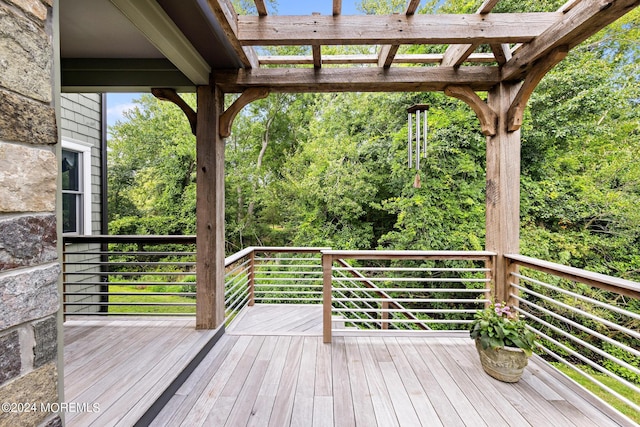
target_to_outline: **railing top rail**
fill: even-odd
[[[225,267],[229,267],[228,266],[245,257],[252,253],[254,248],[252,247],[248,247],[244,249],[229,256],[225,258]]]
[[[286,253],[321,253],[322,251],[332,249],[328,247],[251,247],[256,252]]]
[[[196,242],[196,235],[90,235],[74,236],[63,236],[64,243],[135,243],[162,244],[166,243],[185,244],[192,244]]]
[[[516,254],[506,254],[506,258],[522,266],[560,276],[567,279],[587,284],[602,289],[615,292],[636,298],[640,298],[640,283],[624,279],[614,277],[577,268]]]
[[[326,247],[260,247],[250,246],[225,258],[225,267],[249,255],[253,252],[258,252],[263,253],[267,252],[274,253],[316,253],[320,254],[323,250],[331,249]]]
[[[349,259],[425,259],[452,260],[484,260],[496,255],[494,252],[486,251],[431,251],[411,250],[407,251],[399,250],[374,250],[352,251],[328,250],[323,250],[321,254],[330,256],[334,259],[344,258]]]

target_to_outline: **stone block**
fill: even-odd
[[[55,414],[42,410],[41,403],[44,406],[58,402],[57,383],[57,372],[55,363],[50,363],[36,370],[32,371],[0,388],[0,402],[15,403],[29,403],[37,405],[37,411],[8,412],[4,412],[0,408],[0,426],[37,426]]]
[[[47,15],[47,7],[39,0],[8,0],[9,2],[14,4],[24,11],[28,15],[42,22],[46,21]]]
[[[8,8],[0,5],[0,86],[4,87],[28,97],[47,103],[52,101],[52,71],[51,67],[53,50],[51,37],[47,33],[44,27]]]
[[[46,319],[35,322],[32,324],[34,331],[35,344],[34,349],[34,358],[33,367],[38,368],[57,359],[57,322],[55,316],[51,316]]]
[[[51,315],[58,310],[59,304],[57,282],[61,269],[57,263],[46,267],[36,268],[29,270],[21,270],[0,275],[0,331],[16,325]]]
[[[20,375],[21,369],[21,355],[19,335],[17,331],[14,331],[10,333],[0,337],[0,384],[1,384]]]
[[[48,144],[52,145],[57,143],[57,131],[55,115],[55,111],[53,107],[21,97],[0,89],[0,140],[7,141],[13,141],[34,144]]]
[[[37,148],[4,143],[0,142],[0,212],[10,213],[15,212],[55,212],[56,190],[56,181],[58,168],[56,156],[50,151]]]
[[[39,265],[55,261],[57,257],[57,247],[56,220],[55,215],[29,215],[0,220],[0,271],[21,267]]]

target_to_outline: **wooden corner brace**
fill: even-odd
[[[197,121],[197,114],[177,93],[174,89],[168,88],[152,88],[151,92],[154,96],[160,100],[172,102],[176,105],[183,111],[187,118],[190,124],[191,128],[193,134],[196,135]]]
[[[526,76],[524,81],[513,101],[507,113],[507,119],[508,131],[517,131],[522,125],[523,115],[528,101],[531,95],[544,76],[556,65],[567,56],[569,50],[567,46],[559,46],[553,50],[546,56],[540,59],[531,69]]]
[[[463,86],[451,85],[446,87],[444,91],[446,95],[460,99],[469,105],[476,114],[479,120],[480,120],[482,133],[487,136],[492,136],[496,135],[497,115],[492,108],[488,105],[468,86]]]
[[[220,117],[219,126],[220,124],[220,135],[222,138],[226,138],[230,136],[233,122],[236,116],[245,106],[254,101],[265,98],[269,95],[269,88],[258,87],[256,88],[250,88],[245,90],[240,96]]]

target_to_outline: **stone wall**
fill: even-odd
[[[45,411],[39,406],[59,402],[57,363],[57,312],[59,307],[58,282],[60,267],[58,261],[55,211],[56,199],[57,161],[54,149],[58,139],[53,98],[52,0],[0,0],[0,403],[17,404],[0,408],[0,426],[62,425],[58,414]],[[38,405],[35,411],[16,406],[28,402]]]

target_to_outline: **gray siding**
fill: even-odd
[[[101,234],[101,214],[102,210],[101,201],[102,196],[101,177],[101,116],[101,94],[91,94],[63,93],[61,97],[61,122],[60,126],[62,138],[70,139],[87,143],[91,145],[91,171],[92,213],[91,234]],[[65,274],[65,282],[74,281],[75,285],[65,285],[66,291],[77,292],[99,292],[99,287],[93,284],[83,285],[83,282],[100,282],[100,276],[95,274],[100,272],[100,267],[92,263],[100,262],[100,256],[94,254],[100,250],[100,244],[83,245],[68,245],[65,249],[70,252],[86,252],[88,255],[68,255],[66,261],[75,262],[86,262],[88,265],[67,265],[65,271],[71,273],[87,272],[87,275]],[[66,302],[99,302],[99,296],[70,296],[66,298]],[[94,312],[98,310],[98,306],[73,305],[67,308],[68,312],[79,311],[88,312]]]

